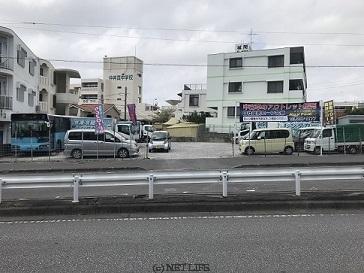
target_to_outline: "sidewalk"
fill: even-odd
[[[241,168],[250,167],[293,167],[306,166],[315,167],[317,166],[364,165],[364,155],[350,155],[336,154],[334,155],[328,155],[318,156],[314,155],[306,156],[291,156],[279,155],[263,156],[257,155],[249,157],[243,156],[228,158],[209,158],[187,159],[131,159],[95,159],[77,160],[67,159],[69,160],[35,162],[0,162],[0,173],[4,173],[23,172],[27,173],[46,172],[74,172],[97,171],[136,170],[198,170],[221,169]]]

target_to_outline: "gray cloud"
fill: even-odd
[[[133,55],[136,47],[137,55],[147,63],[172,63],[197,64],[206,63],[207,54],[232,51],[234,44],[195,42],[201,40],[247,41],[250,37],[245,34],[251,28],[258,32],[284,31],[291,32],[360,32],[363,24],[364,1],[358,1],[322,0],[324,1],[309,0],[303,1],[289,0],[233,1],[195,0],[177,1],[173,0],[157,1],[126,0],[52,1],[2,0],[0,12],[0,24],[13,28],[38,56],[45,58],[56,59],[101,61],[104,55],[112,56]],[[305,48],[307,65],[364,65],[364,46],[351,47],[333,46],[333,44],[364,44],[364,35],[315,35],[277,34],[261,33],[254,37],[255,49],[303,44]],[[308,96],[310,100],[329,99],[333,98],[339,100],[362,99],[363,77],[364,69],[352,68],[309,68],[307,72],[309,85]],[[161,104],[167,99],[175,98],[184,83],[198,83],[206,81],[206,68],[145,66],[144,89],[146,102],[152,102],[156,97]],[[22,21],[51,22],[64,24],[85,25],[124,26],[147,28],[170,28],[224,30],[240,30],[242,34],[236,33],[176,31],[117,28],[116,29],[51,26],[28,26],[3,23]],[[102,77],[102,64],[57,63],[57,67],[69,67],[78,69],[83,77]],[[116,37],[111,35],[142,37],[148,36],[187,40],[192,41],[186,42],[157,40],[149,39]],[[96,35],[85,35],[66,33],[61,31],[92,33]],[[317,46],[309,44],[331,44],[327,46]],[[43,31],[47,29],[57,32]]]

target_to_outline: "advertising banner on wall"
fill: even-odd
[[[320,122],[320,102],[307,102],[305,103],[276,103],[272,104],[268,103],[240,103],[240,122]]]

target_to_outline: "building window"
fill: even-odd
[[[57,101],[56,100],[56,95],[53,95],[53,105],[52,103],[53,108],[56,108]]]
[[[27,56],[27,53],[23,48],[19,46],[18,50],[17,51],[17,63],[24,68],[25,66],[25,60]]]
[[[32,91],[28,93],[28,105],[30,106],[34,106],[34,99],[36,95],[37,94],[33,91]]]
[[[230,58],[229,61],[229,68],[241,68],[242,66],[242,59],[241,57],[239,58]]]
[[[290,64],[304,64],[304,48],[302,47],[292,47],[294,48],[290,48]]]
[[[43,67],[40,67],[40,76],[44,76],[44,71]]]
[[[227,106],[227,117],[235,117],[235,110],[238,117],[239,115],[239,111],[240,107],[229,106],[228,108]]]
[[[5,77],[1,77],[0,75],[0,95],[2,96],[6,96],[7,94],[7,78]]]
[[[98,99],[98,95],[96,94],[89,94],[85,95],[81,95],[81,99],[90,100],[96,100]]]
[[[198,107],[199,105],[199,95],[189,95],[189,106],[194,106]]]
[[[141,97],[138,97],[138,103],[141,103],[142,101]]]
[[[283,67],[284,67],[284,55],[278,55],[274,56],[268,56],[268,68]]]
[[[17,88],[16,93],[16,99],[21,102],[24,102],[24,94],[26,90],[26,86],[22,85],[21,85]]]
[[[33,76],[34,76],[35,72],[36,61],[35,60],[31,60],[29,63],[29,74]]]
[[[242,82],[229,82],[228,88],[228,92],[231,93],[237,93],[242,92]]]
[[[84,82],[80,85],[83,87],[88,88],[93,88],[98,87],[98,82]]]
[[[270,81],[268,82],[267,83],[267,93],[283,93],[283,81]]]
[[[53,84],[55,84],[56,86],[57,82],[56,77],[57,75],[55,70],[53,73]]]
[[[140,86],[138,86],[138,94],[141,95],[142,93],[142,87]]]
[[[303,90],[304,88],[303,84],[303,80],[301,79],[294,79],[289,81],[289,90]]]

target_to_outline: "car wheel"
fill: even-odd
[[[287,155],[292,155],[293,151],[293,148],[289,146],[284,149],[284,153]]]
[[[314,152],[314,154],[319,155],[321,154],[321,147],[315,147]]]
[[[71,152],[71,156],[75,159],[81,159],[82,157],[82,151],[80,149],[76,149]]]
[[[349,152],[350,154],[354,154],[358,153],[358,150],[356,146],[353,146],[349,147]]]
[[[249,155],[253,155],[255,152],[254,148],[250,147],[247,147],[245,150],[245,154]]]
[[[125,158],[129,157],[129,153],[127,149],[123,148],[121,148],[118,152],[118,157],[121,158]]]

